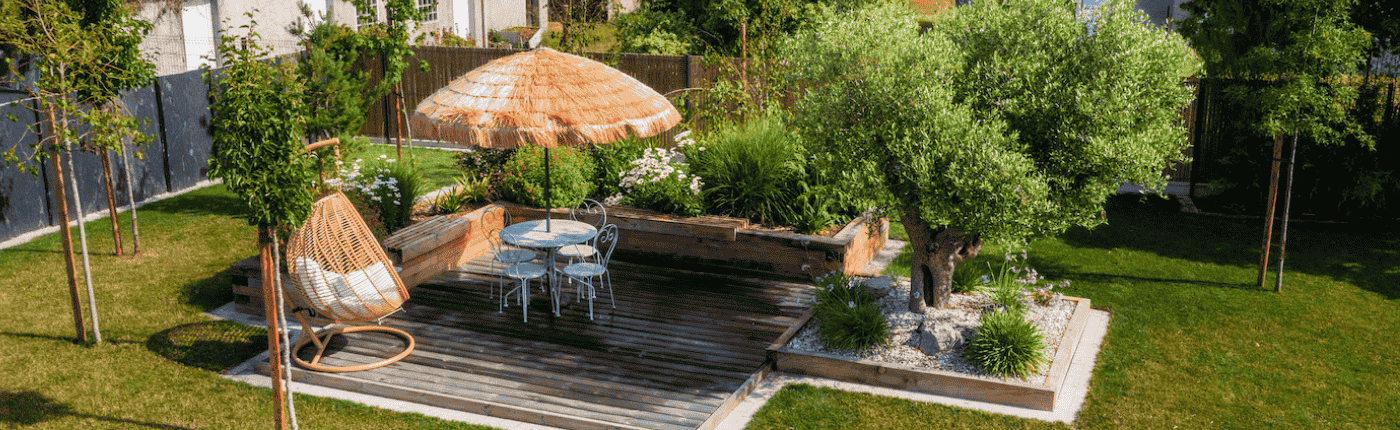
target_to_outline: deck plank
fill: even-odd
[[[418,346],[404,361],[373,370],[338,374],[314,373],[295,367],[298,380],[516,420],[550,423],[563,428],[695,429],[733,406],[735,395],[765,365],[766,347],[797,321],[810,301],[810,285],[743,275],[689,271],[618,261],[612,263],[615,309],[604,289],[594,301],[595,320],[588,320],[586,302],[572,302],[554,317],[546,295],[536,291],[529,310],[529,323],[522,321],[520,307],[512,306],[499,313],[497,299],[492,297],[489,259],[474,260],[412,289],[403,310],[383,320],[383,324],[412,333]],[[323,361],[330,365],[368,363],[393,355],[404,346],[397,338],[371,333],[353,333],[334,344]]]

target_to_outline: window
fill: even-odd
[[[379,23],[378,15],[379,5],[379,0],[369,0],[365,2],[368,9],[359,12],[357,20],[358,24],[362,26],[375,24]]]
[[[423,15],[423,22],[431,22],[437,20],[437,7],[436,0],[417,0],[417,5],[418,9]]]

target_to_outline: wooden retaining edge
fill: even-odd
[[[939,370],[928,370],[864,360],[852,360],[828,354],[791,350],[784,346],[814,315],[814,310],[809,310],[768,348],[769,362],[773,364],[773,370],[836,379],[844,381],[902,389],[917,390],[934,394],[1049,411],[1053,409],[1058,393],[1068,374],[1069,365],[1087,324],[1089,305],[1089,299],[1065,297],[1076,302],[1076,308],[1064,333],[1061,337],[1058,350],[1045,384],[1004,381]]]
[[[742,384],[739,389],[729,395],[715,412],[711,414],[709,418],[698,427],[697,430],[713,430],[735,409],[742,403],[745,398],[749,395],[767,378],[768,374],[772,372],[773,366],[771,361],[766,361],[763,365]]]
[[[1090,300],[1086,298],[1065,297],[1066,300],[1072,300],[1077,302],[1069,323],[1059,341],[1057,351],[1047,376],[1045,384],[1054,388],[1057,395],[1067,378],[1070,366],[1088,322],[1088,313],[1091,308]]]
[[[294,380],[314,385],[373,395],[471,413],[552,427],[582,430],[645,430],[638,427],[580,417],[568,416],[524,407],[508,405],[484,400],[471,399],[405,387],[394,386],[366,380],[350,378],[335,374],[309,371],[293,366],[292,373]],[[269,363],[263,362],[255,365],[255,371],[263,375],[270,375],[271,371]]]
[[[747,220],[717,217],[705,217],[710,222],[700,223],[692,221],[678,221],[666,219],[658,214],[652,214],[642,210],[629,208],[625,211],[614,212],[609,208],[608,217],[609,223],[616,224],[619,229],[698,237],[699,238],[732,241],[736,241],[737,231],[747,227]],[[498,202],[497,204],[507,208],[511,213],[515,222],[545,218],[545,209],[521,206],[517,204]],[[568,210],[555,207],[550,213],[554,219],[569,219]]]

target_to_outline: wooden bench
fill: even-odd
[[[491,248],[485,238],[490,230],[502,228],[502,207],[492,204],[465,214],[439,215],[419,222],[396,232],[384,241],[383,245],[390,260],[401,269],[399,276],[407,287],[412,288],[489,252]]]

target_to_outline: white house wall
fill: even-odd
[[[152,31],[143,40],[139,46],[144,56],[154,64],[157,76],[163,76],[185,72],[191,70],[186,63],[186,57],[182,14],[179,9],[166,9],[160,4],[147,4],[134,11],[137,17],[153,25]]]

